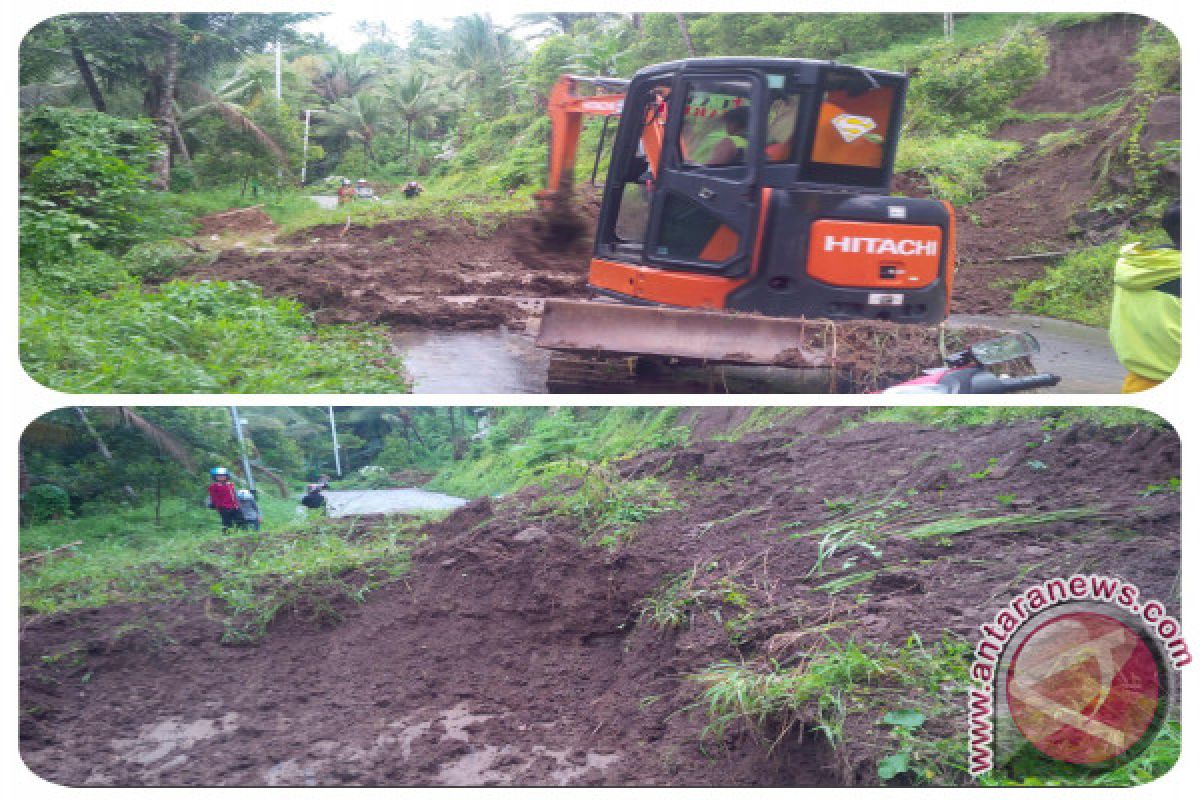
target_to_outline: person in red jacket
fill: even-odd
[[[209,506],[215,509],[220,515],[223,532],[227,533],[241,518],[240,504],[237,498],[236,490],[228,470],[222,467],[217,467],[210,470],[213,481],[208,488]]]

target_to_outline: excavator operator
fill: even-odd
[[[748,107],[738,106],[725,113],[723,118],[727,135],[714,147],[706,166],[723,166],[736,164],[744,162],[748,143],[747,134],[749,127],[750,114]]]

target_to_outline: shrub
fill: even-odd
[[[1141,92],[1155,94],[1165,91],[1179,91],[1181,76],[1181,55],[1178,41],[1172,32],[1164,26],[1155,22],[1145,28],[1132,58],[1137,70],[1135,85]]]
[[[27,524],[38,524],[50,520],[63,518],[70,515],[70,501],[68,493],[62,488],[54,484],[47,484],[34,485],[21,495],[20,501],[22,515]]]
[[[373,329],[343,326],[315,328],[299,303],[286,299],[264,299],[259,288],[244,283],[170,282],[153,292],[127,285],[105,297],[89,296],[64,298],[40,291],[28,291],[22,307],[20,347],[24,366],[34,379],[62,391],[97,392],[366,392],[405,391],[405,382],[385,336]]]
[[[203,260],[211,261],[216,255],[200,253],[175,239],[139,244],[129,250],[124,257],[125,268],[132,274],[142,279],[162,280],[170,277],[185,267]]]
[[[1111,309],[1114,267],[1121,245],[1139,239],[1153,243],[1165,242],[1165,235],[1157,230],[1141,236],[1130,234],[1120,240],[1079,250],[1070,254],[1048,269],[1042,277],[1018,289],[1014,296],[1013,304],[1016,309],[1097,326],[1108,326]]]
[[[923,48],[921,72],[911,82],[908,105],[911,128],[932,132],[951,132],[963,130],[984,134],[1001,122],[1011,102],[1034,83],[1044,71],[1047,48],[1045,37],[1033,31],[1013,35],[999,43],[988,43],[961,52],[953,42],[943,42]]]
[[[988,171],[1000,163],[1016,155],[1022,149],[1019,142],[990,139],[977,134],[963,132],[951,136],[911,137],[902,140],[897,151],[896,171],[920,173],[926,180],[933,195],[957,205],[964,205],[980,197],[986,188],[985,177]]]

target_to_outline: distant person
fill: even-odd
[[[1181,265],[1181,207],[1178,201],[1169,206],[1162,218],[1162,227],[1172,242],[1171,246],[1153,247],[1137,242],[1122,246],[1114,271],[1114,293],[1109,336],[1118,359],[1128,372],[1122,387],[1122,393],[1133,393],[1152,388],[1170,376],[1179,365],[1182,336]]]
[[[355,192],[353,184],[348,178],[343,178],[337,192],[338,200],[339,204],[345,204],[351,202],[355,196]]]
[[[257,532],[261,529],[261,513],[256,500],[256,490],[241,489],[237,491],[236,495],[240,506],[241,518],[236,527],[243,528],[249,528]]]
[[[413,199],[419,196],[424,190],[424,188],[421,184],[414,180],[405,184],[403,191],[405,198],[409,199]]]
[[[714,148],[706,164],[708,166],[720,166],[737,164],[744,162],[748,144],[747,134],[749,126],[750,116],[748,107],[739,106],[725,113],[723,119],[727,135]]]
[[[374,198],[374,190],[365,179],[359,179],[355,185],[354,192],[356,199],[370,200]]]
[[[228,533],[241,519],[241,509],[236,490],[228,470],[223,467],[216,467],[209,470],[213,481],[208,487],[208,506],[216,510],[220,516],[223,533]]]
[[[326,506],[326,499],[322,493],[322,484],[309,484],[306,488],[306,493],[300,500],[301,505],[311,512],[323,510]]]

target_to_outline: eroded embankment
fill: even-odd
[[[1008,597],[1034,581],[1082,570],[1119,575],[1170,604],[1179,600],[1179,496],[1145,490],[1179,475],[1179,447],[1174,433],[1147,428],[1047,427],[1035,421],[944,430],[908,424],[851,425],[862,411],[830,409],[783,417],[768,429],[736,436],[747,410],[685,411],[695,442],[678,450],[650,452],[609,469],[594,468],[561,491],[529,488],[502,500],[478,500],[429,528],[406,580],[344,607],[341,624],[322,628],[298,612],[281,616],[258,646],[222,646],[217,609],[198,601],[90,611],[24,620],[21,641],[21,749],[28,764],[42,777],[69,784],[410,784],[803,785],[877,782],[876,763],[896,746],[881,718],[887,710],[916,706],[929,715],[920,735],[942,741],[961,732],[960,689],[931,686],[891,667],[844,694],[836,749],[812,726],[829,710],[803,703],[785,718],[770,715],[760,733],[736,721],[722,735],[707,737],[695,674],[723,661],[768,674],[772,664],[805,664],[850,641],[864,648],[902,648],[915,632],[926,647],[967,636]],[[907,535],[917,523],[982,515],[1047,517],[1048,521],[921,538]],[[822,561],[822,530],[861,513],[884,524],[862,527],[866,540]],[[771,749],[767,740],[790,721],[791,729]]]

